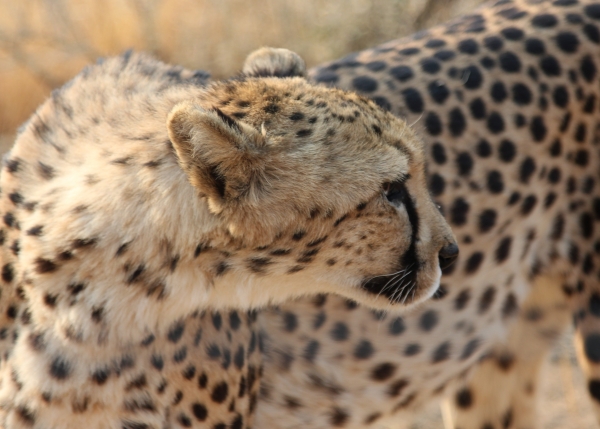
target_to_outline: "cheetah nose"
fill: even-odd
[[[440,250],[438,258],[439,258],[439,265],[442,270],[448,267],[453,263],[454,263],[458,256],[459,252],[459,249],[456,243],[452,243],[447,245]]]

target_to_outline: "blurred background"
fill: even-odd
[[[52,91],[99,57],[116,54],[130,48],[150,52],[165,61],[208,71],[216,78],[226,77],[239,71],[247,54],[260,46],[284,47],[298,52],[306,61],[309,67],[431,26],[463,13],[471,12],[483,0],[0,0],[0,156],[10,147],[16,129]],[[577,366],[571,342],[570,333],[566,333],[560,344],[549,357],[543,372],[540,405],[540,429],[597,429],[581,372]],[[389,429],[438,429],[443,427],[438,406],[434,404],[413,420],[404,422],[401,427]]]
[[[196,69],[207,69],[215,77],[226,77],[240,70],[246,54],[261,46],[285,47],[299,53],[312,66],[424,28],[471,9],[482,0],[82,0],[0,0],[0,133],[10,135],[46,97],[52,89],[61,85],[98,57],[118,54],[129,48],[147,51],[165,61]]]

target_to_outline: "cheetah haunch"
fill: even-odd
[[[284,75],[287,66],[297,75],[304,63],[288,51],[273,51],[284,59],[277,70],[263,70],[257,60],[244,77],[205,86],[204,75],[166,65],[142,55],[127,54],[88,68],[43,104],[24,127],[2,169],[2,357],[0,398],[2,428],[160,429],[180,427],[247,428],[256,399],[260,361],[260,342],[253,329],[255,314],[237,313],[320,292],[335,293],[378,308],[403,308],[425,300],[437,290],[441,273],[438,258],[452,259],[458,252],[450,230],[430,198],[426,187],[422,146],[405,123],[355,94],[308,84],[303,78],[255,77],[267,74]]]

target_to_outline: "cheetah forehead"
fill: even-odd
[[[309,143],[348,144],[354,140],[365,149],[385,145],[393,146],[405,155],[411,160],[422,161],[422,143],[404,121],[383,110],[371,100],[355,93],[313,84],[302,78],[256,78],[246,77],[210,84],[200,103],[219,108],[223,113],[260,131],[275,145],[296,146],[303,146]],[[371,138],[355,138],[370,134]]]

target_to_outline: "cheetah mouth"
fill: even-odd
[[[406,267],[394,273],[381,275],[365,280],[361,285],[362,289],[371,294],[384,297],[388,299],[391,304],[403,304],[407,302],[412,302],[415,298],[419,289],[419,283],[417,279],[419,272],[419,268],[416,263],[404,266]]]

